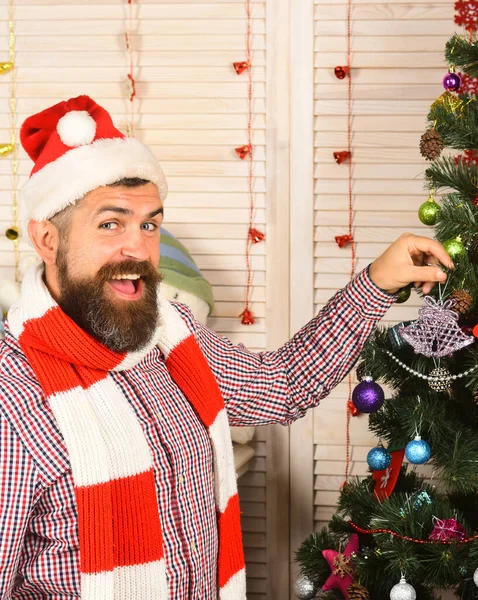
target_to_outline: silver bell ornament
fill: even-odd
[[[478,568],[477,568],[474,573],[473,578],[475,584],[478,588]]]
[[[411,585],[407,583],[404,576],[402,576],[400,582],[393,587],[390,593],[390,600],[416,600],[416,593],[415,589]]]
[[[299,600],[312,600],[316,596],[318,589],[318,585],[314,584],[314,583],[310,578],[305,575],[300,575],[297,579],[294,586],[294,592],[296,596]]]

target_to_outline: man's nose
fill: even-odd
[[[126,232],[122,251],[123,256],[139,260],[147,260],[149,257],[149,251],[142,230],[138,229],[134,231]]]

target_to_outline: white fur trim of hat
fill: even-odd
[[[88,114],[78,111],[79,115],[71,112],[59,120],[58,132],[64,143],[71,142],[76,146],[32,175],[20,191],[20,217],[26,230],[29,220],[43,221],[48,219],[68,206],[76,202],[89,192],[102,186],[108,185],[127,177],[136,177],[145,179],[155,184],[158,188],[160,199],[164,201],[167,195],[167,183],[159,162],[152,152],[143,144],[137,140],[130,138],[99,139],[92,143],[88,143],[95,134],[90,123],[85,123],[85,116],[95,123]]]

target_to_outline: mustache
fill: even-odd
[[[140,262],[130,259],[129,259],[115,263],[107,263],[101,267],[95,277],[96,280],[101,283],[105,283],[111,280],[115,276],[124,274],[128,275],[136,274],[140,276],[147,285],[157,285],[162,281],[163,277],[149,262],[145,261]]]

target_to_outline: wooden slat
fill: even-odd
[[[81,14],[79,18],[68,20],[39,20],[35,19],[25,20],[20,20],[15,23],[15,34],[17,39],[26,36],[40,36],[44,38],[50,36],[69,36],[91,38],[97,36],[124,36],[125,28],[125,19],[88,19],[86,14]],[[164,35],[173,36],[204,35],[237,35],[239,31],[246,31],[246,20],[245,15],[241,18],[235,19],[163,19],[159,18],[138,20],[134,20],[133,27],[136,35],[161,37]],[[265,23],[263,19],[253,19],[252,24],[252,33],[260,35],[265,33]],[[0,25],[0,34],[6,35],[8,31],[8,21],[2,21]],[[86,38],[83,43],[87,44]]]
[[[122,67],[124,75],[125,59],[125,50],[118,44],[116,50],[106,50],[101,52],[85,48],[83,52],[73,51],[68,48],[63,52],[55,54],[54,64],[52,66],[51,49],[46,51],[40,48],[35,52],[21,49],[16,52],[16,59],[19,65],[19,69],[33,67],[37,68],[51,67],[55,68],[64,67],[75,68],[97,65],[104,69],[114,67]],[[220,52],[209,50],[195,51],[187,50],[177,47],[175,51],[160,51],[136,52],[133,56],[133,63],[135,67],[196,67],[201,66],[206,67],[224,67],[229,66],[237,60],[237,50],[231,49],[225,49]],[[254,50],[253,57],[254,69],[265,66],[265,52],[261,50]],[[241,5],[240,10],[244,10]]]
[[[163,3],[155,2],[151,3],[143,2],[133,7],[133,15],[135,19],[146,20],[155,19],[175,19],[182,20],[197,19],[201,20],[222,19],[227,20],[244,19],[244,8],[241,3],[229,2],[214,2],[214,1],[191,3],[186,2],[182,3],[175,2]],[[41,10],[35,11],[35,22],[55,20],[62,21],[84,19],[113,21],[118,20],[123,22],[128,13],[127,8],[121,3],[116,2],[111,4],[102,0],[100,4],[92,1],[88,7],[87,2],[55,3],[41,2]],[[32,8],[26,2],[16,1],[15,14],[15,21],[32,21]],[[265,17],[265,6],[261,1],[252,5],[251,15],[253,19]],[[5,20],[7,14],[2,14],[0,19]],[[35,0],[38,7],[39,2]]]
[[[364,4],[358,4],[353,6],[351,16],[353,22],[381,20],[405,21],[408,25],[411,21],[422,20],[426,20],[429,22],[434,22],[438,20],[444,20],[449,22],[454,16],[453,5],[425,3],[404,4],[387,2],[380,4],[376,3]],[[335,3],[322,5],[316,7],[315,18],[319,21],[347,20],[347,7],[342,4]],[[412,35],[408,33],[403,35]],[[398,30],[395,35],[399,34]]]
[[[237,33],[239,26],[233,33],[225,34],[218,24],[219,33],[204,35],[200,33],[192,33],[179,37],[167,31],[160,35],[153,35],[132,36],[131,42],[133,49],[143,52],[158,51],[176,51],[180,42],[180,51],[227,50],[233,50],[244,52],[244,33]],[[51,53],[66,51],[75,51],[80,52],[84,49],[87,41],[88,51],[117,51],[124,50],[124,41],[123,32],[114,35],[109,29],[105,35],[81,36],[60,33],[54,36],[49,36],[49,48]],[[45,46],[45,36],[39,35],[37,29],[26,36],[17,37],[16,44],[17,51],[34,51]],[[265,50],[266,45],[265,34],[255,34],[252,39],[252,50]],[[0,50],[8,51],[8,37],[4,29],[0,38]]]

